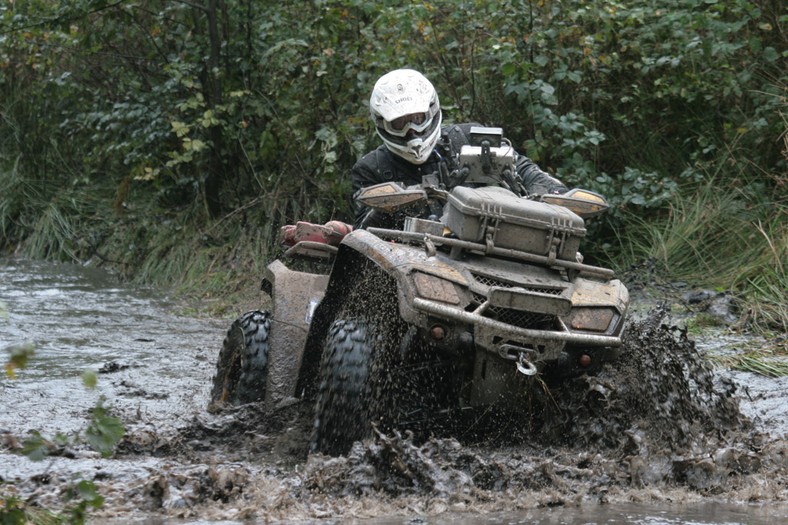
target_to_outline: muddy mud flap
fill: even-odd
[[[296,395],[296,381],[303,357],[305,343],[310,324],[316,308],[322,299],[328,283],[328,275],[315,274],[291,270],[278,260],[270,264],[266,270],[266,277],[273,285],[273,317],[269,339],[270,343],[267,385],[265,399],[265,409],[272,409],[283,400]]]

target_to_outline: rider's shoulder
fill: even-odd
[[[370,151],[357,160],[354,168],[376,169],[383,158],[387,159],[390,152],[384,145],[382,145]]]

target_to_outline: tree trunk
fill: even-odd
[[[210,136],[212,144],[208,166],[208,172],[205,178],[204,190],[206,205],[209,213],[214,219],[222,214],[221,190],[226,176],[225,148],[223,132],[221,126],[215,125],[210,128]],[[205,73],[204,94],[207,106],[212,110],[222,103],[222,88],[220,78],[217,74],[219,69],[221,42],[218,26],[219,0],[209,0],[207,12],[209,39],[209,57]]]

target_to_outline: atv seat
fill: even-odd
[[[308,241],[301,241],[287,249],[283,256],[288,258],[299,257],[303,257],[327,262],[336,255],[338,248],[322,242]]]

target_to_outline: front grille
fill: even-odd
[[[528,285],[501,280],[493,277],[475,273],[472,274],[477,283],[490,287],[494,286],[504,288],[509,288],[518,287],[530,291],[558,296],[562,294],[564,289],[560,287],[550,287],[534,285]]]
[[[496,320],[519,328],[530,329],[551,330],[555,329],[556,325],[555,316],[551,315],[498,307],[488,307],[483,314],[484,317]],[[473,310],[486,301],[486,297],[480,294],[473,293],[472,298]]]
[[[494,319],[507,324],[521,328],[547,330],[554,329],[555,325],[554,320],[554,316],[504,308],[488,308],[483,316]]]

